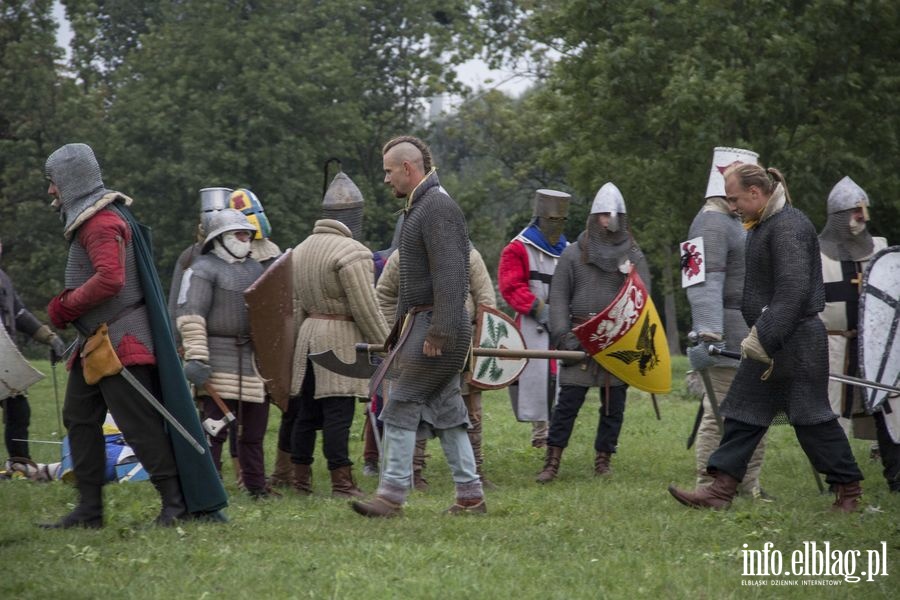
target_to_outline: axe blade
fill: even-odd
[[[217,420],[213,419],[205,419],[202,424],[203,428],[209,435],[214,437],[221,431],[228,426],[228,422],[224,419]]]
[[[377,369],[377,365],[372,365],[365,354],[361,352],[357,352],[357,360],[353,363],[346,363],[336,356],[333,350],[329,350],[321,352],[308,354],[308,358],[314,363],[328,370],[343,376],[361,379],[370,379]]]

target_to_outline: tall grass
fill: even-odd
[[[868,459],[869,442],[853,441],[854,451],[865,473],[866,511],[851,515],[828,513],[831,497],[819,495],[808,463],[789,426],[772,428],[762,479],[764,488],[778,500],[769,503],[740,498],[725,512],[694,511],[677,504],[665,490],[670,481],[692,487],[694,454],[684,446],[697,406],[681,386],[686,361],[675,360],[675,391],[659,399],[663,419],[657,422],[648,396],[631,389],[613,478],[602,480],[592,477],[593,441],[599,403],[593,390],[578,420],[557,481],[544,486],[533,482],[544,455],[530,446],[530,426],[514,421],[505,390],[484,394],[486,473],[499,487],[487,495],[489,515],[452,517],[441,514],[453,501],[453,486],[437,440],[429,442],[428,492],[411,494],[403,518],[383,521],[365,519],[353,513],[345,501],[331,500],[328,474],[320,453],[314,466],[315,496],[302,498],[288,491],[281,499],[253,501],[236,489],[230,464],[223,474],[231,496],[228,525],[187,524],[170,530],[149,527],[159,505],[148,482],[106,486],[106,527],[99,531],[48,531],[35,528],[37,522],[54,520],[71,508],[75,490],[63,483],[37,484],[19,480],[0,483],[0,556],[5,567],[0,578],[0,598],[354,598],[365,599],[412,598],[726,598],[811,597],[896,598],[900,548],[900,497],[888,493],[878,465]],[[865,552],[887,544],[887,575],[852,584],[836,577],[743,577],[743,545],[758,551],[769,541],[786,559],[808,541],[829,542],[832,550],[863,552],[855,573],[865,569]],[[32,439],[59,440],[51,381],[49,377],[31,389]],[[33,458],[44,463],[59,459],[56,445],[32,444]],[[270,466],[280,414],[273,410],[266,444]],[[360,456],[362,417],[356,418],[352,440],[353,456]],[[375,479],[363,478],[357,465],[356,480],[367,491],[374,491]],[[802,586],[803,580],[840,581],[836,586]],[[782,579],[799,585],[775,587]],[[38,368],[49,374],[49,365],[37,362]]]

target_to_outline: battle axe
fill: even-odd
[[[312,362],[339,375],[362,379],[368,379],[373,375],[378,367],[369,361],[367,354],[385,352],[383,345],[361,343],[356,345],[357,359],[355,363],[347,363],[338,358],[332,350],[307,355]],[[527,359],[536,358],[571,360],[575,361],[582,360],[586,357],[586,353],[582,351],[536,350],[513,350],[505,348],[488,348],[478,347],[473,349],[473,355],[478,356],[486,356],[518,360],[523,358]]]
[[[222,399],[213,385],[208,381],[203,384],[204,389],[224,415],[222,419],[217,419],[207,418],[202,423],[203,428],[209,435],[214,437],[231,423],[235,421],[235,417],[228,407]]]

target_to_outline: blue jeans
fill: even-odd
[[[383,483],[409,490],[412,484],[412,462],[416,440],[416,431],[404,429],[385,423],[384,428],[385,465],[382,477]],[[460,484],[470,483],[479,479],[477,474],[473,450],[465,426],[461,425],[448,429],[436,429],[435,433],[440,441],[455,483]]]

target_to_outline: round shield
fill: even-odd
[[[513,320],[502,312],[484,305],[479,305],[477,311],[476,325],[474,340],[476,347],[489,348],[500,348],[523,351],[526,347],[523,339]],[[498,389],[508,386],[516,380],[529,361],[523,358],[475,357],[472,373],[471,385],[481,389]]]

